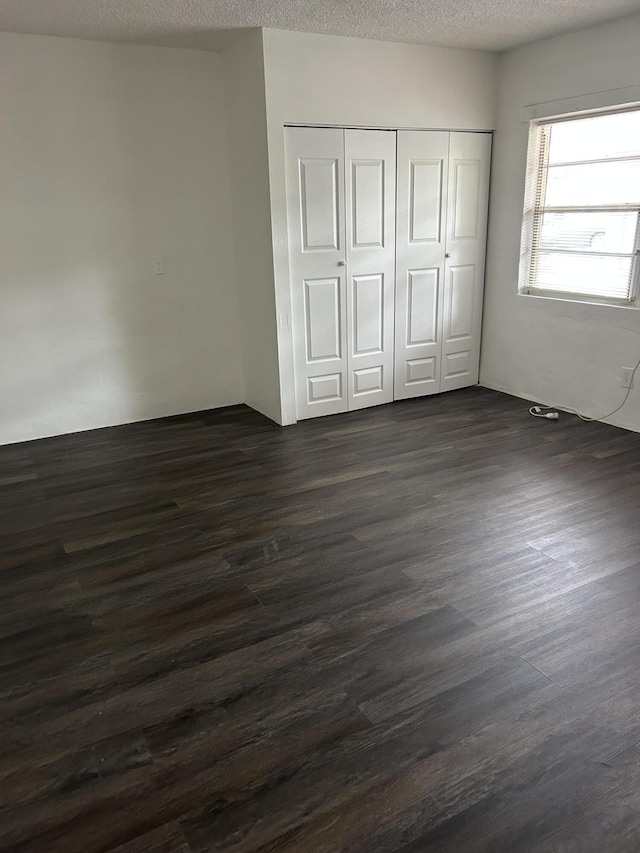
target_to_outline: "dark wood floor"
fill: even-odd
[[[530,418],[525,402],[479,388],[281,428],[241,407],[0,448],[0,528],[2,690],[1,849],[45,853],[232,851],[519,853],[640,851],[640,435],[563,415],[558,423]]]

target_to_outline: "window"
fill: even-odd
[[[633,304],[637,295],[640,259],[640,109],[585,116],[532,122],[530,132],[521,255],[520,292],[587,301],[598,301],[616,304]]]

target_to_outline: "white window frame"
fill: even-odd
[[[614,107],[538,117],[540,111],[534,107],[523,112],[523,118],[529,119],[529,138],[527,156],[525,192],[522,226],[518,293],[522,295],[581,302],[636,308],[640,287],[640,191],[637,203],[621,206],[560,207],[546,208],[544,196],[546,188],[549,136],[548,128],[556,123],[601,115],[611,115],[632,110],[640,112],[640,104],[634,103]],[[535,269],[538,259],[537,249],[539,242],[544,211],[558,212],[620,210],[635,211],[637,216],[636,234],[630,279],[629,297],[623,299],[605,295],[583,294],[570,290],[552,290],[548,288],[537,288],[531,283],[535,278]]]

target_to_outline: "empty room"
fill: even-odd
[[[0,0],[0,849],[15,853],[639,853],[640,831],[640,11],[637,0],[493,0],[273,0]]]

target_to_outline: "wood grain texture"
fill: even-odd
[[[243,406],[0,448],[0,645],[2,738],[0,848],[9,851],[156,853],[284,851],[288,853],[487,853],[614,853],[640,850],[640,524],[640,435],[562,415],[559,422],[532,420],[523,401],[476,388],[280,428]]]

